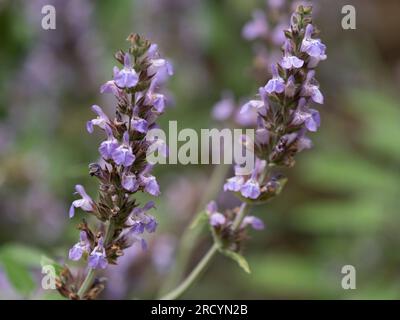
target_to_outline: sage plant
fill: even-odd
[[[95,299],[104,287],[104,281],[100,278],[96,278],[96,270],[105,269],[110,264],[116,264],[119,257],[123,255],[125,250],[137,242],[145,250],[147,245],[142,235],[146,232],[151,233],[155,232],[157,225],[156,218],[148,213],[154,206],[154,202],[150,201],[143,205],[139,204],[134,196],[138,192],[144,192],[154,197],[160,195],[160,189],[156,179],[151,173],[152,165],[145,159],[150,151],[167,152],[163,141],[146,139],[146,132],[157,126],[156,120],[165,110],[165,98],[159,91],[160,84],[164,82],[165,78],[172,75],[172,68],[168,61],[160,57],[157,46],[137,35],[132,34],[127,39],[131,45],[127,52],[120,51],[115,54],[115,58],[123,66],[114,68],[114,78],[101,86],[100,93],[112,93],[116,99],[115,118],[111,118],[97,105],[91,106],[97,117],[87,122],[87,131],[91,134],[96,126],[106,135],[106,139],[101,143],[98,149],[101,157],[101,162],[89,164],[89,174],[97,179],[99,183],[98,191],[99,196],[97,201],[87,194],[82,185],[75,185],[76,193],[81,197],[72,203],[69,214],[72,219],[77,208],[81,209],[97,219],[98,223],[94,226],[90,225],[85,220],[77,227],[80,231],[79,241],[69,250],[69,260],[84,260],[87,265],[86,272],[83,278],[74,276],[66,265],[57,280],[57,289],[64,296],[71,299]]]
[[[249,267],[245,259],[241,254],[243,242],[247,237],[246,233],[249,226],[259,231],[264,228],[263,222],[258,218],[248,214],[249,208],[254,205],[264,203],[277,196],[282,190],[286,182],[286,178],[274,169],[281,167],[293,167],[295,163],[295,154],[312,147],[311,141],[307,136],[307,132],[316,132],[320,125],[320,117],[318,111],[310,107],[312,103],[323,104],[324,99],[315,76],[315,69],[321,61],[326,59],[326,47],[317,36],[317,31],[312,22],[312,6],[299,6],[291,18],[290,28],[284,31],[285,41],[282,48],[282,55],[279,62],[271,66],[272,78],[260,89],[257,97],[243,105],[240,112],[245,113],[255,110],[257,114],[257,123],[254,142],[247,137],[242,138],[245,147],[254,151],[256,156],[254,168],[250,174],[246,175],[237,174],[227,180],[223,190],[233,192],[243,203],[238,207],[220,212],[215,202],[210,202],[205,210],[213,236],[215,242],[203,258],[183,282],[179,286],[164,297],[164,299],[174,299],[180,296],[196,279],[218,251],[238,262],[245,271],[249,271]]]

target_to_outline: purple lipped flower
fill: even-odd
[[[285,88],[285,84],[284,80],[280,77],[276,65],[272,65],[271,69],[273,78],[269,80],[265,87],[266,92],[270,93],[268,94],[276,93],[280,93],[284,92]]]
[[[280,65],[285,69],[289,69],[300,68],[304,65],[304,61],[297,57],[293,55],[285,55],[282,59]]]
[[[224,121],[228,119],[233,113],[235,109],[235,104],[231,95],[224,97],[213,106],[212,111],[212,118],[218,121]]]
[[[140,178],[141,184],[144,188],[144,191],[154,196],[158,196],[160,195],[160,191],[159,186],[155,177],[151,175],[145,175],[147,176],[141,175]]]
[[[253,199],[257,199],[260,195],[261,193],[260,186],[257,180],[258,176],[265,167],[266,163],[265,161],[261,161],[258,159],[256,159],[256,163],[251,175],[250,179],[249,179],[241,186],[240,191],[243,197]]]
[[[111,93],[118,97],[119,96],[121,95],[121,89],[119,89],[114,80],[109,80],[100,87],[100,93]]]
[[[103,243],[103,238],[100,238],[97,245],[90,254],[88,261],[88,264],[90,268],[95,269],[104,269],[106,268],[108,264],[105,249]]]
[[[314,79],[315,71],[311,70],[312,71],[309,71],[307,75],[306,80],[301,91],[301,95],[304,97],[311,97],[311,98],[315,103],[322,104],[324,103],[324,97],[322,93],[319,88],[319,85],[313,83]]]
[[[110,121],[108,117],[98,105],[94,105],[93,104],[92,109],[98,116],[98,117],[87,122],[87,123],[86,127],[88,132],[91,133],[93,132],[93,126],[96,125],[103,129],[107,126]]]
[[[84,252],[85,253],[89,254],[91,248],[85,231],[81,231],[80,234],[80,241],[73,246],[69,251],[69,259],[76,261],[80,260]]]
[[[268,34],[268,28],[267,19],[265,13],[261,10],[255,10],[252,15],[253,19],[244,25],[242,32],[242,36],[246,39],[249,40],[253,40],[257,38],[261,38],[267,36]]]
[[[133,87],[138,83],[139,77],[135,70],[132,68],[130,55],[129,53],[125,53],[124,60],[124,67],[120,70],[114,75],[114,80],[118,87],[123,88],[129,88]]]
[[[209,219],[210,225],[214,227],[218,227],[224,225],[226,222],[226,217],[221,213],[218,212],[211,214]]]
[[[75,187],[76,193],[77,193],[83,198],[73,201],[71,206],[69,210],[69,217],[71,218],[74,216],[75,212],[75,208],[80,208],[85,211],[88,212],[92,212],[94,209],[94,203],[92,199],[86,192],[83,186],[81,185],[76,185]]]
[[[112,133],[112,129],[107,126],[105,128],[106,134],[107,132],[108,139],[102,142],[99,147],[98,149],[103,159],[106,160],[112,159],[112,156],[114,152],[118,147],[119,145],[118,141],[114,137]]]
[[[226,218],[222,213],[218,212],[218,208],[216,203],[215,201],[211,201],[207,204],[206,208],[206,212],[209,217],[210,226],[217,227],[224,225],[226,222]]]
[[[149,215],[146,214],[146,212],[155,207],[154,201],[149,201],[141,208],[135,208],[130,215],[131,231],[137,234],[142,234],[145,230],[150,233],[151,233],[155,232],[158,224],[156,220],[153,216]]]
[[[258,100],[250,100],[250,101],[243,105],[240,111],[241,114],[246,113],[250,110],[254,109],[259,113],[262,115],[265,115],[267,111],[264,101]]]
[[[112,154],[112,158],[117,165],[121,165],[125,167],[128,167],[132,165],[136,158],[134,154],[132,153],[132,149],[129,144],[129,133],[126,131],[123,136],[123,143],[117,148],[115,150]]]
[[[224,191],[231,191],[236,192],[240,191],[240,190],[244,183],[244,178],[241,176],[236,176],[229,178],[225,184],[224,185]]]
[[[164,95],[162,94],[157,93],[153,93],[150,95],[151,99],[152,103],[151,103],[156,111],[160,113],[164,112],[164,111],[166,104],[166,99]]]
[[[327,56],[326,56],[325,52],[326,50],[326,46],[322,43],[320,39],[312,39],[312,35],[314,31],[314,28],[312,24],[308,24],[306,28],[305,34],[304,38],[302,42],[301,49],[302,52],[305,52],[310,56],[319,60],[325,60]]]
[[[148,122],[144,119],[137,117],[133,117],[131,121],[132,127],[137,131],[141,133],[146,133],[148,130]]]
[[[318,111],[314,109],[309,109],[306,105],[306,100],[302,97],[299,102],[299,104],[296,111],[294,111],[294,115],[293,117],[292,124],[296,126],[304,124],[307,130],[312,132],[316,132],[318,129],[320,125],[320,116]]]
[[[139,187],[139,182],[135,175],[133,173],[125,172],[122,175],[121,180],[121,184],[125,190],[132,192],[135,192]]]
[[[249,225],[255,230],[262,230],[266,227],[265,226],[262,220],[257,217],[253,216],[246,216],[243,220],[241,227],[243,228]]]

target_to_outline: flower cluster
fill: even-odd
[[[80,240],[69,250],[69,258],[76,261],[85,258],[90,269],[105,269],[109,263],[116,264],[118,257],[123,255],[123,251],[138,241],[144,250],[147,245],[142,236],[143,232],[153,233],[157,227],[156,219],[147,212],[155,207],[153,200],[141,207],[131,195],[141,191],[157,197],[161,192],[156,179],[151,173],[152,166],[145,160],[150,150],[166,151],[162,141],[146,139],[146,133],[156,126],[156,120],[165,110],[165,98],[158,90],[167,77],[172,75],[172,68],[167,60],[160,58],[156,45],[136,35],[129,35],[131,46],[128,52],[118,51],[115,56],[116,60],[122,64],[122,68],[114,67],[114,78],[101,86],[100,93],[112,93],[118,102],[113,120],[96,104],[92,108],[98,117],[87,122],[87,131],[92,134],[95,126],[101,129],[107,137],[99,146],[101,162],[89,164],[89,174],[99,180],[99,200],[95,201],[86,192],[83,186],[78,185],[74,188],[81,198],[73,202],[69,211],[70,218],[74,217],[75,209],[78,208],[95,216],[101,223],[97,230],[91,229],[85,221],[80,226]],[[59,286],[59,291],[68,296],[78,293],[64,283]],[[96,283],[87,291],[99,293]],[[89,293],[85,292],[78,298],[94,298]],[[75,282],[73,288],[80,287]]]
[[[243,145],[254,151],[256,157],[254,168],[250,174],[246,175],[239,174],[240,170],[236,167],[235,176],[228,179],[224,186],[224,191],[232,191],[245,203],[254,204],[263,203],[279,194],[286,182],[286,178],[282,174],[270,171],[272,167],[292,167],[295,163],[294,156],[305,149],[311,148],[312,144],[310,139],[306,136],[307,132],[316,132],[320,125],[320,116],[317,110],[310,108],[311,103],[323,104],[324,98],[315,77],[315,68],[319,62],[326,59],[326,46],[316,37],[317,33],[312,23],[311,14],[313,8],[300,6],[291,17],[291,27],[284,32],[285,40],[282,49],[283,54],[278,64],[273,64],[271,69],[272,77],[265,85],[259,89],[259,96],[243,105],[240,112],[246,114],[251,112],[256,114],[256,122],[255,141],[249,141],[249,138],[244,138]],[[219,228],[229,229],[230,223],[237,213],[237,208],[225,215],[220,213],[213,207],[207,209],[210,223],[215,232],[220,233]],[[242,224],[248,221],[256,230],[262,223],[254,217],[244,216]],[[231,234],[238,236],[237,230],[230,230]]]

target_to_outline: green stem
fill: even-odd
[[[200,225],[195,228],[186,228],[181,238],[178,249],[178,256],[174,267],[161,288],[160,293],[163,294],[178,284],[187,267],[192,252],[203,230],[203,225]],[[213,171],[201,199],[198,204],[195,213],[196,213],[189,225],[190,227],[197,218],[200,213],[202,213],[207,202],[211,200],[219,191],[222,187],[226,175],[231,166],[223,164],[214,167]]]
[[[91,287],[95,277],[96,273],[96,269],[90,268],[86,275],[86,276],[81,286],[78,291],[78,296],[82,299],[86,293],[90,288]],[[104,242],[104,246],[106,246],[111,239],[112,236],[114,231],[114,224],[111,220],[108,225],[106,230]]]
[[[175,289],[161,298],[161,300],[173,300],[179,298],[192,284],[200,275],[206,268],[214,256],[218,251],[218,246],[215,242],[212,247],[208,251],[198,264],[181,284]]]
[[[193,270],[179,286],[175,289],[163,296],[160,300],[171,300],[179,298],[194,282],[206,268],[214,256],[218,251],[219,247],[217,243],[214,243],[213,245]],[[237,231],[239,229],[242,222],[248,211],[251,207],[247,202],[243,202],[240,207],[239,211],[233,223],[232,227],[233,231]],[[267,174],[269,165],[260,176],[259,181],[262,182]]]

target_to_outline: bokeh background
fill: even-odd
[[[58,0],[0,0],[0,299],[58,299],[57,292],[41,290],[41,262],[48,257],[64,263],[69,248],[77,241],[76,218],[71,222],[67,215],[75,183],[82,183],[94,195],[97,183],[87,175],[87,164],[96,160],[100,136],[86,134],[85,122],[92,117],[90,106],[96,104],[112,111],[113,99],[99,94],[99,86],[111,77],[114,51],[126,47],[125,37],[132,32],[138,32],[158,43],[161,50],[174,64],[175,74],[168,86],[172,105],[161,119],[161,127],[166,128],[169,120],[177,120],[179,128],[199,128],[221,127],[225,124],[212,119],[212,108],[223,96],[230,95],[237,103],[255,94],[258,87],[268,80],[268,73],[256,72],[254,54],[259,44],[242,39],[242,29],[256,8],[265,9],[265,1],[247,0],[122,0],[118,1]],[[315,1],[316,20],[328,49],[328,60],[322,63],[318,75],[327,103],[321,108],[322,124],[320,131],[312,136],[315,148],[299,155],[296,166],[288,172],[289,182],[283,193],[271,203],[255,209],[255,213],[265,221],[266,231],[252,232],[245,251],[253,273],[248,275],[225,257],[217,257],[205,275],[185,294],[184,298],[269,299],[273,298],[350,299],[400,299],[400,183],[400,106],[398,93],[400,84],[400,43],[397,33],[400,28],[400,2],[396,0],[362,0],[336,1]],[[163,165],[156,168],[162,190],[155,214],[160,221],[159,230],[149,238],[151,248],[145,253],[132,247],[117,266],[110,268],[107,274],[109,281],[102,298],[155,298],[167,273],[173,270],[177,244],[183,231],[201,202],[215,167],[203,165]],[[357,8],[357,30],[343,30],[341,26],[341,7],[350,3]],[[45,31],[41,27],[41,7],[47,4],[55,5],[57,15],[57,29]],[[357,290],[343,290],[341,268],[345,265],[353,265],[357,272]],[[194,264],[211,242],[209,231],[205,230],[191,258]],[[215,193],[222,206],[231,206],[234,200]]]

